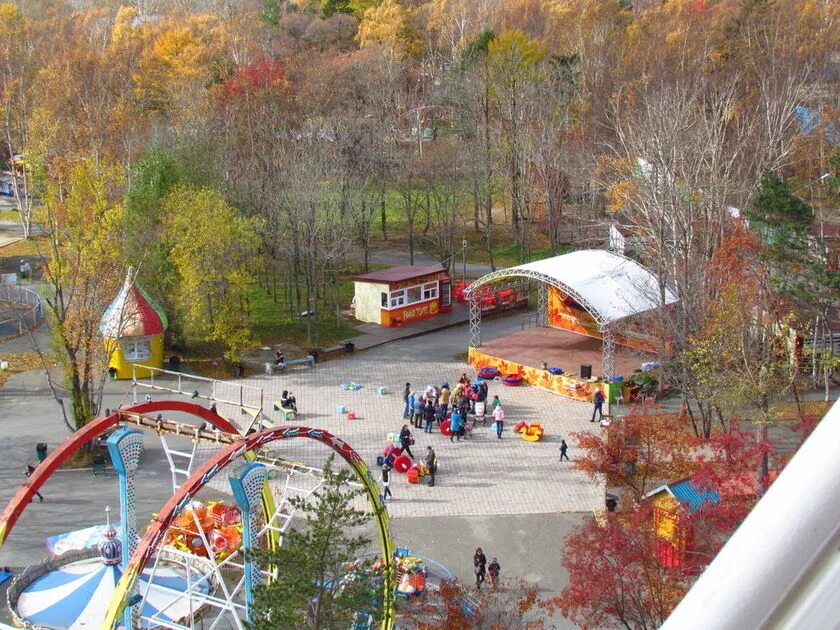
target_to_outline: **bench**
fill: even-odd
[[[277,401],[273,403],[273,408],[275,411],[279,411],[283,413],[285,421],[294,421],[296,416],[296,412],[292,409],[283,406],[281,401]]]
[[[293,359],[285,361],[282,367],[277,365],[274,363],[265,363],[265,371],[267,375],[272,375],[278,371],[282,371],[291,366],[308,364],[310,367],[314,367],[315,363],[315,357],[311,355],[306,355],[308,356],[298,359]]]

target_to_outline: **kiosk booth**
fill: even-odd
[[[355,288],[355,316],[358,320],[390,327],[434,316],[451,311],[451,280],[443,266],[402,266],[360,275],[354,278]]]

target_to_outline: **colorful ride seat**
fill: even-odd
[[[485,366],[480,368],[478,374],[478,378],[485,380],[492,380],[499,376],[500,376],[500,372],[497,368],[489,366]]]
[[[541,440],[544,434],[544,429],[539,422],[533,422],[520,432],[521,437],[524,441],[531,442],[537,442]]]
[[[522,384],[523,380],[522,376],[519,374],[509,374],[502,378],[502,383],[507,386],[518,386]]]

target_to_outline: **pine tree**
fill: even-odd
[[[369,560],[360,559],[368,548],[371,540],[358,532],[370,521],[371,515],[352,506],[364,493],[363,489],[349,486],[355,475],[347,469],[334,470],[332,454],[323,468],[324,482],[309,501],[294,497],[290,502],[307,519],[304,528],[288,530],[282,547],[273,552],[257,552],[257,560],[262,567],[276,567],[276,578],[254,589],[252,630],[272,630],[288,628],[320,630],[349,628],[358,616],[370,614],[376,622],[381,616],[382,583]]]

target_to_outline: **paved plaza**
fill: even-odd
[[[582,514],[603,506],[604,488],[559,459],[559,439],[566,438],[572,460],[577,451],[572,432],[591,429],[591,406],[526,386],[511,388],[493,382],[489,393],[501,396],[506,412],[506,430],[501,441],[490,427],[477,427],[471,437],[454,444],[436,430],[431,436],[416,429],[415,455],[421,457],[427,444],[435,448],[440,465],[435,487],[408,484],[405,475],[393,474],[392,491],[395,497],[388,505],[397,544],[443,561],[462,579],[470,580],[472,552],[477,545],[492,549],[508,573],[522,576],[540,585],[545,595],[555,594],[567,580],[558,555],[565,534]],[[350,356],[309,367],[296,367],[281,375],[250,377],[240,383],[262,388],[268,416],[279,426],[285,423],[270,407],[285,388],[295,393],[302,413],[295,423],[325,429],[345,439],[372,465],[385,446],[387,433],[398,432],[402,424],[402,389],[408,380],[416,390],[447,380],[453,385],[463,371],[472,377],[475,371],[453,357],[465,350],[466,328],[465,324],[412,339],[401,340]],[[44,503],[31,503],[0,553],[0,564],[19,567],[40,561],[45,555],[45,537],[104,521],[104,505],[119,506],[115,473],[93,477],[90,470],[59,470],[43,487]],[[56,404],[38,371],[13,375],[0,392],[1,422],[5,439],[0,442],[0,501],[5,505],[24,479],[22,472],[26,462],[35,463],[35,442],[46,441],[51,450],[68,436]],[[150,432],[138,476],[138,522],[146,523],[171,495],[171,477],[160,442]],[[317,465],[325,459],[327,448],[307,440],[294,440],[274,446],[278,456]],[[527,314],[516,313],[483,322],[485,340],[519,330]],[[545,441],[526,444],[510,429],[519,421],[540,421],[546,429]],[[106,383],[105,408],[130,404],[133,398],[129,382]],[[220,405],[220,412],[238,422],[248,421],[237,408]],[[173,398],[173,394],[138,388],[139,401],[149,392],[153,399]],[[219,387],[219,395],[237,395],[237,381]],[[343,391],[340,384],[352,380],[364,385],[359,391]],[[358,414],[355,421],[335,412],[339,404]],[[552,553],[528,553],[535,545]],[[211,393],[205,384],[196,385],[202,395]],[[376,388],[385,387],[388,393],[380,396]],[[183,388],[189,391],[193,386],[184,381]],[[9,344],[17,351],[18,339]]]
[[[506,414],[504,438],[498,440],[489,420],[486,427],[477,426],[470,437],[454,443],[434,429],[432,435],[413,429],[416,442],[412,449],[416,458],[422,457],[428,445],[433,446],[440,464],[434,489],[408,483],[404,474],[395,474],[391,485],[395,498],[389,505],[389,513],[394,517],[522,514],[590,511],[603,505],[604,489],[566,462],[559,463],[559,439],[566,438],[574,457],[576,445],[571,433],[591,428],[591,405],[526,386],[509,387],[491,381],[490,395],[499,394]],[[405,382],[411,382],[414,389],[424,389],[428,384],[455,383],[463,371],[474,377],[475,371],[464,363],[442,357],[437,360],[419,360],[410,345],[423,349],[424,337],[339,360],[293,370],[281,375],[253,377],[242,382],[262,387],[269,402],[279,400],[283,389],[294,392],[301,413],[295,423],[324,429],[343,437],[372,465],[385,447],[387,433],[398,433],[402,425],[402,392]],[[527,443],[511,430],[514,424],[519,421],[540,421],[547,432],[543,442]],[[290,450],[292,457],[318,458],[303,445],[278,446],[278,455]],[[364,385],[359,391],[343,391],[339,385],[350,380]],[[358,415],[355,421],[335,411],[341,405]],[[277,425],[284,424],[280,412],[267,411]],[[393,356],[395,347],[403,351],[405,356]],[[380,396],[376,388],[385,387],[388,393]],[[454,346],[451,355],[460,349]]]

